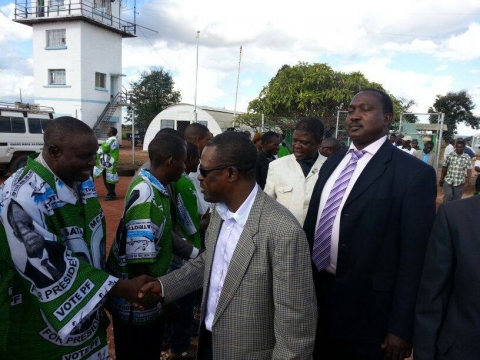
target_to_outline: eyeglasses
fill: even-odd
[[[206,169],[200,166],[199,168],[199,172],[202,177],[205,178],[207,177],[210,172],[223,170],[227,168],[232,167],[236,169],[238,171],[247,171],[252,169],[251,167],[247,168],[243,168],[238,166],[232,165],[225,165],[223,166],[215,167],[210,169]]]
[[[206,169],[201,167],[200,165],[199,170],[199,171],[202,177],[205,178],[207,177],[210,172],[223,170],[229,167],[233,167],[235,165],[226,165],[222,166],[216,167],[210,169]]]

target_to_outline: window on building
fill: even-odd
[[[66,78],[65,69],[50,69],[49,72],[49,85],[66,85]]]
[[[0,133],[24,133],[26,132],[25,121],[23,117],[18,117],[0,116]]]
[[[174,129],[174,120],[166,120],[162,119],[161,122],[161,129],[167,128],[171,128]]]
[[[28,125],[29,133],[36,134],[42,134],[44,131],[50,120],[48,119],[32,118],[28,118]]]
[[[49,48],[55,48],[66,47],[66,29],[56,29],[54,30],[46,30],[46,47]]]
[[[106,74],[102,73],[95,72],[95,87],[102,88],[106,88]]]
[[[50,7],[53,7],[64,6],[64,0],[50,0],[49,3]]]
[[[94,0],[93,5],[94,3],[94,9],[98,12],[102,12],[107,14],[111,14],[111,0]]]

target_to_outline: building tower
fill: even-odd
[[[56,116],[73,116],[83,121],[95,130],[98,137],[105,137],[107,129],[111,126],[117,127],[121,134],[121,105],[125,105],[127,100],[122,91],[122,38],[136,37],[136,24],[121,19],[121,0],[16,0],[14,21],[33,27],[34,84],[35,102],[55,108]]]

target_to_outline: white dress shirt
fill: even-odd
[[[324,269],[330,273],[335,274],[336,272],[340,226],[341,213],[346,200],[348,197],[355,183],[371,159],[384,143],[386,140],[387,136],[385,136],[364,148],[365,153],[358,161],[349,183],[344,194],[336,215],[332,228],[330,265]],[[335,182],[342,171],[351,159],[352,154],[348,152],[347,153],[326,182],[321,195],[315,231],[317,230],[319,220],[329,196]],[[358,150],[352,142],[349,148],[350,149]]]
[[[255,186],[248,197],[235,213],[230,212],[225,204],[219,203],[216,208],[223,222],[217,241],[211,270],[209,286],[207,296],[207,303],[205,317],[205,325],[207,330],[212,331],[212,325],[220,296],[223,288],[225,278],[234,252],[247,220],[258,190],[258,185]]]

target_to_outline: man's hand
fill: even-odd
[[[442,187],[444,183],[444,180],[442,179],[440,179],[438,183],[440,187]]]
[[[153,280],[144,284],[139,290],[138,294],[138,298],[142,299],[143,298],[148,294],[152,293],[159,297],[160,298],[163,296],[162,291],[162,287],[160,281],[157,279],[153,279]]]
[[[382,349],[384,349],[384,360],[403,360],[411,356],[412,348],[412,344],[391,333],[388,333],[382,345]]]
[[[470,184],[470,179],[466,179],[466,181],[464,185],[464,187],[465,189],[469,188]]]
[[[158,303],[160,299],[160,296],[158,296],[154,293],[145,296],[140,300],[138,296],[139,292],[144,285],[153,282],[158,282],[156,278],[149,276],[145,275],[141,275],[131,280],[125,280],[121,279],[117,281],[117,282],[111,290],[110,293],[115,296],[124,298],[128,301],[133,305],[141,309],[144,309],[152,307]]]

